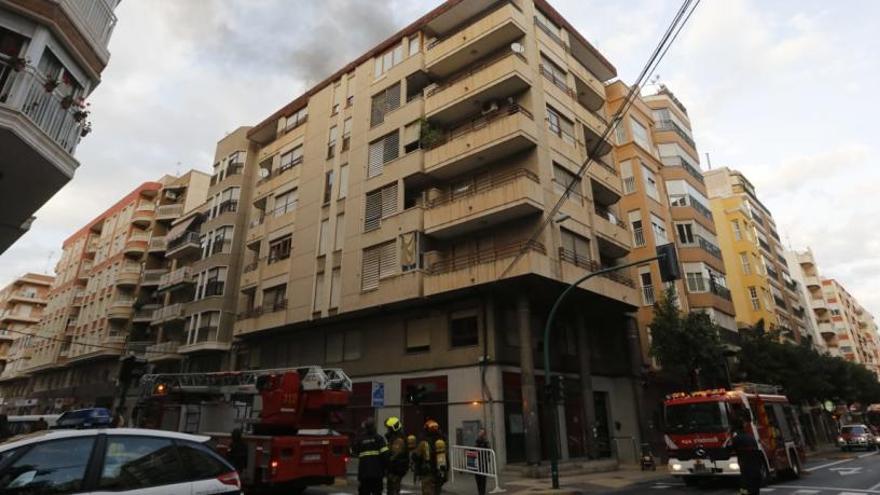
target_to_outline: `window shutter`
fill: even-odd
[[[421,350],[430,348],[430,336],[431,320],[428,318],[409,319],[406,323],[406,346],[407,350]]]
[[[339,302],[341,298],[341,271],[338,267],[331,272],[330,303],[329,308],[336,308],[339,306]]]
[[[382,216],[382,190],[378,190],[367,194],[365,211],[364,230],[367,231],[375,229],[379,227],[380,220]]]
[[[379,284],[380,267],[379,266],[379,257],[381,245],[363,250],[363,254],[361,275],[362,277],[362,290],[368,290],[377,288]]]
[[[384,91],[372,97],[371,104],[371,126],[375,126],[384,122],[384,118],[386,106],[386,93]]]
[[[381,189],[381,200],[382,204],[381,209],[381,217],[387,217],[397,212],[398,196],[398,188],[397,183],[393,183]]]
[[[386,112],[388,112],[399,108],[400,104],[401,87],[400,82],[386,89],[385,96],[385,106]]]
[[[584,261],[591,259],[589,248],[589,244],[588,240],[579,236],[574,236],[574,245],[576,254]]]
[[[380,251],[379,255],[380,259],[379,266],[379,274],[380,278],[386,277],[397,273],[398,263],[396,245],[396,241],[390,241],[380,246]]]
[[[386,163],[397,158],[399,155],[399,131],[396,131],[388,135],[383,139],[384,143],[384,151],[383,162]]]
[[[383,166],[384,140],[380,140],[370,144],[369,148],[369,152],[367,172],[367,177],[370,178],[375,177],[382,174],[383,170]]]

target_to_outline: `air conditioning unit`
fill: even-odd
[[[439,188],[433,187],[425,190],[425,196],[427,204],[431,204],[441,198],[443,194]]]
[[[179,194],[177,191],[173,190],[167,190],[164,192],[166,198],[171,200],[175,200],[178,198]]]
[[[432,83],[423,88],[423,96],[427,96],[431,94],[439,87],[439,83]]]
[[[482,105],[481,111],[482,115],[486,115],[496,111],[500,108],[499,107],[498,103],[495,99],[490,101],[486,102]]]

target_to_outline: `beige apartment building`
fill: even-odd
[[[558,320],[553,338],[553,367],[566,375],[566,403],[551,411],[545,404],[539,362],[545,314],[564,286],[589,271],[624,262],[631,251],[631,233],[612,215],[623,192],[609,141],[601,140],[608,112],[604,82],[616,76],[614,67],[544,0],[450,0],[366,53],[254,127],[240,129],[219,142],[209,203],[171,225],[166,253],[177,282],[160,283],[162,319],[152,321],[162,334],[156,342],[185,356],[177,365],[188,371],[284,367],[313,364],[344,368],[355,380],[354,402],[347,412],[345,428],[352,429],[366,416],[401,416],[409,431],[417,431],[426,416],[436,418],[451,438],[469,438],[480,423],[490,429],[501,462],[537,461],[548,456],[547,423],[554,415],[560,419],[563,458],[613,454],[619,449],[612,437],[639,437],[638,334],[632,315],[641,300],[631,273],[623,272],[590,280],[575,292]],[[576,184],[556,219],[539,228],[590,151],[604,166],[592,166]],[[406,391],[419,385],[427,390],[425,404],[418,408],[405,402]],[[596,424],[598,441],[587,447],[592,424]],[[380,383],[385,394],[372,396]],[[620,454],[633,456],[628,444]]]
[[[29,404],[19,412],[41,413],[91,405],[111,407],[115,398],[119,359],[130,345],[131,350],[141,351],[143,346],[137,346],[140,328],[135,316],[141,306],[141,294],[162,275],[162,263],[155,260],[155,253],[161,254],[161,226],[203,203],[210,176],[200,172],[191,172],[179,178],[167,176],[158,181],[143,183],[65,241],[47,303],[36,331],[38,337],[32,338],[26,351],[30,358],[20,372],[29,380],[24,390]]]
[[[706,312],[719,326],[732,332],[736,330],[733,307],[726,281],[725,270],[706,193],[704,181],[686,109],[667,88],[663,87],[655,95],[638,97],[615,129],[616,142],[615,155],[621,175],[624,195],[618,205],[619,213],[611,213],[631,234],[633,248],[629,258],[634,261],[655,256],[657,245],[675,243],[685,279],[673,283],[681,310]],[[637,268],[636,279],[640,292],[638,316],[644,360],[649,361],[650,340],[649,327],[653,317],[653,305],[665,292],[656,263]],[[608,86],[609,105],[613,111],[622,106],[630,88],[619,80]]]
[[[782,338],[794,342],[811,339],[815,332],[810,326],[812,321],[806,316],[805,302],[797,282],[792,279],[776,225],[771,213],[759,199],[752,184],[741,172],[724,167],[704,172],[704,175],[725,266],[736,312],[737,324],[740,328],[750,327],[763,320],[766,330],[779,330]]]
[[[821,335],[826,338],[830,346],[836,345],[834,354],[850,361],[862,364],[880,376],[880,339],[873,316],[863,308],[853,296],[835,279],[820,278],[818,286],[807,286],[811,294],[811,303],[816,315]]]
[[[840,356],[839,340],[828,321],[826,308],[820,304],[818,309],[813,307],[813,298],[822,296],[818,290],[821,286],[821,279],[812,249],[808,248],[802,251],[787,249],[783,252],[790,270],[790,275],[797,283],[800,294],[799,299],[805,309],[805,319],[809,320],[809,327],[813,330],[812,338],[814,348],[821,352],[830,354],[834,356]],[[823,322],[820,325],[820,318]]]
[[[78,143],[93,130],[86,99],[99,83],[110,56],[107,48],[116,20],[114,12],[119,0],[0,0],[0,151],[0,175],[0,221],[5,226],[0,231],[0,254],[29,229],[34,213],[72,178],[79,164],[74,156]]]

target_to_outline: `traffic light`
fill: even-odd
[[[670,243],[669,244],[659,245],[656,248],[656,253],[658,257],[658,261],[660,276],[662,282],[669,282],[681,279],[681,272],[674,244]]]
[[[558,404],[564,402],[565,398],[564,389],[564,377],[561,375],[553,375],[547,384],[545,384],[545,393],[547,401]]]
[[[408,385],[406,391],[406,401],[414,405],[418,405],[423,402],[426,397],[427,393],[427,388],[423,385]]]

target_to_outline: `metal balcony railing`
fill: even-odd
[[[603,266],[595,261],[590,259],[584,255],[578,254],[567,248],[559,247],[559,255],[561,260],[575,265],[586,270],[593,272],[609,267]],[[609,272],[599,275],[602,277],[622,284],[632,288],[636,288],[633,280],[621,272]]]
[[[426,202],[426,207],[430,209],[435,208],[460,199],[471,196],[500,187],[517,179],[524,177],[537,183],[540,182],[536,173],[526,169],[516,169],[488,176],[479,176],[468,190],[463,192],[455,192],[451,189],[444,190],[441,195]]]
[[[614,224],[621,228],[627,229],[626,223],[618,217],[610,210],[606,207],[602,205],[598,204],[594,204],[594,210],[597,215]]]
[[[696,145],[693,139],[675,122],[671,120],[661,120],[656,123],[655,128],[656,131],[670,131],[674,132],[691,147],[696,149]]]
[[[665,166],[676,167],[681,167],[693,177],[701,183],[704,183],[704,178],[702,173],[681,156],[668,156],[662,157],[662,161]]]
[[[194,243],[200,245],[199,233],[193,232],[187,232],[182,235],[176,238],[169,240],[167,244],[167,250],[172,250],[177,248],[185,244],[190,243]]]
[[[543,244],[536,241],[520,241],[504,246],[492,249],[481,250],[467,255],[450,257],[434,262],[430,267],[428,271],[428,275],[437,275],[473,267],[482,264],[495,262],[502,259],[506,259],[515,256],[522,250],[537,252],[542,254],[546,254],[546,250]]]
[[[715,257],[720,260],[722,259],[722,253],[719,247],[702,237],[698,235],[697,239],[699,247]]]
[[[634,245],[637,247],[646,246],[646,239],[644,233],[644,229],[640,227],[633,230],[633,235]]]
[[[473,119],[457,126],[445,133],[443,137],[430,145],[429,149],[438,147],[467,134],[484,128],[494,121],[499,120],[518,113],[525,115],[528,119],[533,119],[532,113],[526,109],[516,104],[504,106],[492,112]]]
[[[642,287],[642,293],[643,301],[645,305],[653,305],[656,301],[654,289],[652,285],[646,285]]]
[[[100,46],[106,48],[108,44],[110,36],[115,26],[117,19],[110,5],[104,0],[61,0],[64,7],[72,12],[75,18],[80,21],[89,37]]]

